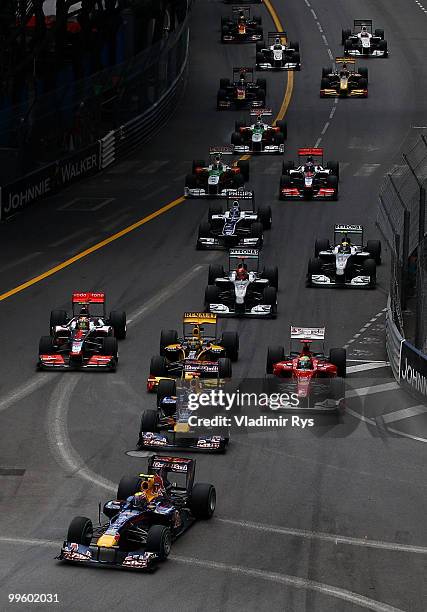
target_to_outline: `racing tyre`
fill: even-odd
[[[187,174],[185,180],[185,186],[191,189],[193,189],[197,187],[197,179],[196,175],[192,174]]]
[[[337,367],[337,375],[342,378],[346,377],[346,349],[342,348],[331,348],[329,358],[330,363],[331,363]]]
[[[329,78],[325,77],[321,79],[321,82],[320,89],[326,89],[330,87],[330,83]]]
[[[203,238],[210,237],[211,235],[211,224],[208,222],[204,222],[199,225],[198,236]]]
[[[269,283],[270,286],[276,288],[277,291],[278,287],[278,267],[276,266],[274,267],[268,267],[264,268],[262,275],[262,278],[264,278],[268,279]]]
[[[263,95],[264,99],[266,94],[267,88],[267,82],[265,78],[258,78],[256,81],[256,85],[260,88],[260,94],[262,89],[264,92],[264,97]]]
[[[126,318],[126,313],[123,311],[111,311],[110,313],[109,322],[111,326],[112,326],[114,330],[114,334],[117,339],[122,340],[126,338],[127,329]]]
[[[309,260],[308,267],[308,274],[311,275],[313,274],[318,275],[316,274],[321,274],[322,270],[322,261],[317,256],[316,258],[312,258]]]
[[[279,199],[283,199],[284,197],[282,193],[282,189],[287,189],[291,187],[291,180],[289,176],[287,175],[282,175],[280,179]]]
[[[232,187],[237,189],[241,187],[243,187],[245,180],[244,176],[240,173],[240,174],[233,175],[233,181],[234,185],[232,185]]]
[[[167,362],[164,356],[153,356],[150,363],[150,373],[152,376],[159,377],[167,376]]]
[[[51,310],[50,320],[50,324],[51,334],[55,326],[60,326],[65,325],[68,319],[67,314],[65,310],[53,310],[52,312]]]
[[[123,476],[120,480],[117,491],[117,501],[124,501],[129,497],[140,491],[141,483],[141,479],[139,476],[131,475],[126,475],[128,476]]]
[[[102,337],[102,341],[101,354],[111,356],[118,360],[118,342],[116,337],[108,336],[103,338]]]
[[[359,81],[359,88],[362,89],[367,89],[368,85],[368,81],[364,78],[361,78]]]
[[[326,168],[332,171],[332,174],[336,175],[338,178],[339,180],[339,162],[335,161],[328,161],[326,165]]]
[[[236,362],[238,360],[239,348],[239,337],[237,332],[233,331],[227,331],[223,332],[220,344],[225,348],[226,355],[232,362]]]
[[[367,243],[366,250],[370,253],[372,257],[375,261],[377,265],[381,265],[381,242],[378,240],[368,240]]]
[[[216,505],[216,492],[215,488],[212,484],[204,483],[196,483],[192,489],[189,506],[193,516],[197,519],[210,519],[214,513]]]
[[[287,124],[288,123],[284,120],[279,120],[276,122],[276,126],[280,129],[280,133],[282,133],[284,138],[284,140],[286,140],[288,135]]]
[[[145,549],[148,552],[152,552],[157,554],[159,559],[162,561],[166,560],[171,551],[172,541],[171,532],[169,528],[163,525],[152,525],[148,531]]]
[[[254,22],[258,24],[259,25],[263,24],[262,23],[262,17],[258,15],[257,15],[253,17]]]
[[[168,330],[162,329],[160,336],[160,355],[165,355],[164,348],[167,346],[178,343],[178,334],[176,330]]]
[[[329,175],[327,178],[327,187],[333,189],[331,188],[335,189],[335,193],[334,194],[331,198],[333,200],[337,200],[338,198],[338,177],[334,175]]]
[[[257,100],[263,104],[265,107],[265,102],[266,94],[265,90],[261,89],[259,89],[258,92]]]
[[[387,57],[388,55],[387,43],[385,40],[381,40],[379,43],[378,48],[379,50],[384,52],[384,57]]]
[[[220,81],[220,90],[226,90],[230,85],[230,79],[226,78],[227,79],[221,78]]]
[[[273,365],[284,360],[284,350],[283,346],[270,346],[267,351],[266,372],[268,374],[273,374]]]
[[[258,222],[255,222],[251,224],[251,237],[261,238],[262,240],[263,234],[263,227],[262,223]]]
[[[217,97],[217,108],[219,109],[221,108],[219,104],[220,102],[228,100],[227,99],[227,94],[226,90],[222,89],[221,88],[218,92]]]
[[[294,52],[292,55],[292,62],[297,63],[295,64],[300,64],[300,53],[298,52]]]
[[[221,42],[224,42],[224,37],[228,35],[229,33],[229,27],[227,25],[223,25],[225,26],[222,26],[221,35]]]
[[[291,41],[289,45],[289,48],[293,49],[294,51],[299,52],[300,48],[299,46],[299,42],[293,41],[293,42]]]
[[[273,136],[273,143],[276,145],[280,145],[284,144],[284,142],[285,138],[283,133],[281,132],[277,133]]]
[[[322,78],[327,78],[331,71],[331,69],[329,68],[323,67],[322,70]]]
[[[39,355],[47,354],[45,355],[47,355],[55,353],[55,349],[54,340],[51,336],[43,336],[40,338],[39,345]]]
[[[225,274],[224,269],[222,265],[214,264],[210,264],[209,266],[208,279],[208,285],[215,285],[215,282],[217,278],[224,278]]]
[[[367,84],[369,82],[368,75],[368,68],[366,67],[360,67],[358,70],[358,71],[362,78],[366,80]]]
[[[384,30],[382,29],[375,29],[374,34],[374,36],[379,37],[382,39],[384,39]]]
[[[293,161],[284,161],[282,165],[282,174],[284,175],[288,175],[290,171],[291,169],[292,171],[295,167],[295,165]]]
[[[317,258],[319,254],[320,251],[326,251],[330,250],[330,243],[328,239],[316,239],[315,242],[315,257]]]
[[[192,173],[195,174],[196,168],[201,168],[206,167],[205,160],[197,159],[199,160],[193,160],[192,165]]]
[[[266,48],[266,45],[264,40],[261,40],[256,42],[256,53],[261,52],[261,50]]]
[[[259,52],[257,52],[256,55],[256,65],[264,63],[264,57],[263,53]]]
[[[265,287],[263,293],[263,301],[265,305],[270,305],[271,307],[271,314],[276,314],[277,312],[277,291],[275,287]]]
[[[92,522],[88,517],[76,516],[71,522],[68,529],[67,536],[67,542],[80,544],[85,546],[89,546],[91,542],[93,534],[93,527]]]
[[[236,120],[235,123],[235,131],[238,132],[239,132],[240,128],[245,127],[247,127],[246,121],[242,119],[240,120]]]
[[[344,45],[347,40],[351,35],[351,30],[349,29],[342,29],[342,43],[340,44]]]
[[[231,359],[227,357],[223,358],[219,358],[218,363],[218,377],[222,379],[231,378],[232,376],[232,366]]]
[[[141,418],[140,431],[140,438],[144,432],[156,433],[158,430],[158,416],[156,410],[145,410],[142,414]]]
[[[262,37],[263,33],[263,29],[262,26],[258,25],[256,28],[256,33],[257,35],[261,35]]]
[[[368,276],[370,276],[370,287],[373,288],[376,286],[376,264],[374,259],[366,259],[363,264],[364,273]]]
[[[210,206],[208,210],[208,218],[211,220],[214,215],[222,215],[223,213],[223,209],[221,205],[217,204],[214,204]]]
[[[231,144],[234,145],[243,145],[243,140],[242,135],[238,132],[233,132],[231,138]]]
[[[157,405],[159,406],[161,401],[166,397],[172,397],[176,396],[176,381],[169,379],[160,380],[157,389]]]
[[[346,41],[344,45],[344,55],[349,54],[349,52],[353,50],[354,46],[352,42],[350,41]]]
[[[245,160],[241,160],[237,162],[237,167],[241,169],[240,170],[241,174],[246,182],[249,181],[249,161]]]
[[[221,28],[225,27],[223,26],[228,26],[229,22],[229,18],[225,16],[221,16]]]
[[[265,207],[259,207],[258,212],[258,218],[262,224],[264,230],[265,229],[270,229],[272,224],[272,214],[270,205]]]
[[[206,287],[205,294],[205,307],[209,313],[210,304],[217,304],[220,302],[219,293],[219,288],[215,285],[209,285]]]

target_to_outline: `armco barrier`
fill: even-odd
[[[393,320],[391,305],[391,299],[389,295],[387,305],[385,331],[387,353],[391,368],[396,379],[399,380],[400,372],[400,365],[401,347],[404,340]]]

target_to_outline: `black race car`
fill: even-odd
[[[320,97],[333,97],[348,98],[355,97],[368,98],[368,69],[365,67],[360,67],[357,71],[355,65],[355,60],[345,57],[334,59],[337,67],[323,68],[320,89]]]
[[[246,160],[240,160],[234,165],[227,165],[223,160],[223,155],[231,155],[233,152],[233,146],[229,146],[210,147],[210,156],[209,163],[207,166],[204,160],[193,160],[192,169],[192,173],[186,176],[184,193],[186,197],[190,198],[194,197],[199,198],[212,198],[227,197],[228,193],[243,188],[244,183],[249,180],[249,162]]]
[[[208,285],[205,292],[205,309],[218,315],[223,316],[276,317],[277,309],[278,267],[260,269],[259,260],[259,251],[255,249],[230,249],[229,256],[229,266],[226,273],[222,265],[214,264],[209,265]]]
[[[303,148],[298,150],[299,161],[296,168],[293,161],[283,162],[279,194],[279,199],[305,199],[338,200],[339,164],[335,161],[329,161],[324,167],[323,160],[323,148]]]
[[[145,571],[154,569],[158,562],[166,559],[170,553],[172,542],[180,536],[198,519],[210,519],[214,513],[216,502],[216,492],[213,484],[201,483],[194,484],[196,460],[179,457],[165,457],[153,455],[148,462],[148,474],[123,477],[118,485],[117,498],[104,504],[103,511],[108,520],[98,527],[94,527],[91,519],[81,516],[75,517],[70,523],[66,539],[57,558],[61,561],[79,565],[111,567],[123,569]],[[169,477],[172,473],[174,482],[170,482]]]
[[[263,241],[264,229],[270,229],[272,221],[271,206],[255,208],[255,201],[254,192],[239,191],[229,195],[227,199],[227,206],[225,212],[221,206],[211,206],[208,215],[208,221],[200,224],[197,242],[197,249],[226,249],[232,247],[248,247],[261,248]]]
[[[253,72],[253,68],[243,67],[234,67],[232,80],[224,78],[220,79],[220,86],[217,96],[217,109],[220,110],[235,108],[239,109],[244,108],[264,108],[266,95],[267,84],[265,79],[258,79],[254,82]]]
[[[247,42],[255,42],[261,40],[263,36],[262,21],[260,16],[255,16],[251,17],[251,9],[243,7],[232,7],[232,13],[231,17],[221,17],[221,41],[224,43]]]
[[[384,38],[384,29],[375,29],[373,33],[372,20],[354,20],[353,30],[347,29],[342,29],[342,45],[344,45],[344,55],[370,57],[388,57],[388,47],[387,42]]]
[[[157,390],[157,410],[146,410],[142,413],[138,443],[138,448],[165,449],[180,449],[184,448],[198,451],[213,452],[224,452],[228,446],[229,438],[228,429],[212,428],[201,426],[192,422],[192,417],[202,418],[214,416],[219,407],[205,405],[198,408],[195,413],[189,400],[194,401],[194,394],[207,393],[220,387],[220,380],[201,380],[196,378],[190,381],[180,381],[178,385],[175,380],[160,380]]]
[[[261,41],[256,43],[256,66],[257,70],[301,70],[299,47],[299,43],[295,42],[287,43],[286,32],[269,32],[267,42]]]

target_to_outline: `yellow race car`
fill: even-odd
[[[150,393],[156,389],[160,380],[180,378],[187,380],[195,378],[215,378],[226,379],[232,377],[232,367],[231,362],[237,361],[239,349],[239,338],[237,332],[231,331],[223,332],[221,338],[218,338],[217,327],[217,315],[213,313],[185,312],[183,318],[183,336],[179,339],[177,330],[162,330],[160,340],[160,355],[151,357],[150,372],[147,381],[147,389]]]
[[[320,90],[320,97],[339,97],[343,98],[354,97],[368,98],[368,69],[365,67],[361,67],[356,71],[355,60],[351,58],[344,57],[335,59],[336,68],[323,68]]]

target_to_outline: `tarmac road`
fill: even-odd
[[[166,610],[284,610],[288,611],[425,610],[425,562],[427,551],[425,446],[419,441],[388,435],[347,413],[341,426],[324,428],[318,423],[314,433],[297,429],[235,435],[226,456],[197,456],[199,480],[215,483],[218,496],[217,514],[210,523],[200,523],[175,544],[170,559],[151,576],[64,566],[53,561],[73,515],[97,516],[97,502],[110,497],[121,474],[145,469],[145,461],[124,454],[135,447],[141,410],[155,403],[144,391],[150,356],[157,353],[160,328],[179,328],[183,310],[202,308],[208,263],[224,261],[225,254],[195,251],[196,229],[207,213],[208,203],[188,200],[102,249],[1,302],[0,343],[5,347],[0,392],[0,513],[0,609],[8,609],[7,593],[58,593],[60,610],[140,609],[151,612]],[[304,288],[307,261],[318,237],[330,236],[334,222],[363,223],[368,238],[377,238],[374,224],[378,184],[414,125],[425,125],[427,16],[413,0],[328,2],[290,0],[286,3],[272,2],[290,38],[301,42],[302,71],[295,74],[292,99],[287,114],[289,134],[285,159],[295,157],[297,147],[314,145],[321,136],[326,159],[338,159],[343,166],[339,202],[279,202],[277,198],[281,158],[251,160],[251,182],[258,200],[273,205],[273,228],[267,233],[263,255],[265,262],[280,266],[279,316],[274,321],[223,321],[222,328],[239,330],[241,353],[234,370],[237,377],[263,377],[267,345],[288,340],[289,324],[326,325],[328,346],[349,345],[349,359],[385,361],[382,330],[388,283],[388,255],[386,251],[375,292],[331,292]],[[223,46],[218,42],[220,17],[227,7],[219,1],[195,2],[192,29],[191,62],[188,86],[172,120],[139,155],[27,211],[0,228],[3,257],[0,267],[0,291],[4,293],[179,197],[193,158],[204,158],[210,145],[228,143],[237,112],[216,112],[215,99],[219,78],[229,76],[233,65],[253,64],[253,46]],[[105,289],[111,308],[124,308],[132,321],[127,338],[121,345],[118,373],[35,373],[38,337],[47,332],[50,309],[66,307],[72,290]],[[318,93],[322,66],[330,65],[328,50],[339,56],[341,29],[361,17],[369,17],[386,32],[391,57],[369,61],[370,85],[368,100],[320,100]],[[348,379],[352,387],[393,383],[389,369],[353,372]],[[277,113],[286,90],[286,74],[268,74],[267,104]],[[391,386],[386,393],[377,393],[376,412],[398,411],[403,401]],[[259,7],[266,31],[273,27],[265,7]],[[372,404],[351,404],[359,415]]]

